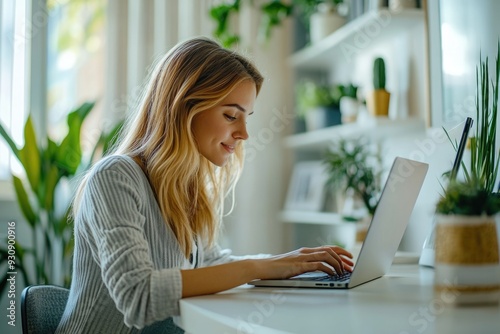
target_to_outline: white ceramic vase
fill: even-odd
[[[415,0],[389,0],[389,6],[390,10],[395,11],[401,10],[403,9],[416,8],[417,6],[417,1]]]
[[[360,106],[360,102],[356,99],[351,97],[345,96],[343,96],[340,100],[340,112],[341,110],[342,123],[351,123],[356,121],[359,111]]]
[[[320,10],[310,16],[310,39],[312,44],[316,43],[329,35],[335,31],[346,23],[346,19],[338,14],[334,8],[327,8]]]

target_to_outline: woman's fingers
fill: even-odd
[[[316,258],[316,257],[311,260],[315,261],[319,260],[325,262],[332,266],[339,273],[343,273],[345,270],[352,271],[352,267],[354,263],[349,259],[354,256],[349,252],[341,247],[335,246],[321,246],[323,247],[307,248],[302,248],[298,251],[303,254],[323,254],[324,258]],[[326,254],[330,255],[329,258]]]
[[[302,254],[302,259],[306,262],[321,263],[325,263],[334,268],[336,273],[343,273],[344,269],[343,267],[343,263],[339,256],[335,254],[337,256],[332,255],[328,250],[322,250],[324,251],[319,251],[311,253]]]

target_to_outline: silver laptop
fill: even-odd
[[[303,274],[289,279],[277,280],[256,280],[248,283],[257,286],[282,287],[333,288],[351,288],[378,278],[386,274],[390,267],[405,231],[418,196],[428,170],[428,164],[397,157],[393,163],[366,236],[351,275],[339,276],[329,276],[322,272],[315,272]]]

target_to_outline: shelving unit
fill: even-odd
[[[396,120],[392,120],[385,118],[378,118],[362,124],[356,123],[334,126],[314,131],[293,135],[286,138],[284,143],[287,148],[298,150],[312,150],[316,151],[323,150],[332,142],[341,138],[346,139],[355,139],[361,136],[364,136],[371,140],[378,141],[392,136],[411,133],[411,132],[422,131],[425,127],[425,123],[422,119],[412,118]]]
[[[407,33],[418,27],[422,27],[426,23],[423,9],[407,9],[395,12],[384,9],[379,11],[369,12],[348,23],[324,39],[293,54],[288,59],[288,63],[291,69],[299,77],[317,73],[325,74],[332,70],[332,65],[354,64],[354,57],[371,47],[390,40],[398,35]],[[365,137],[371,142],[380,142],[386,139],[424,131],[426,126],[423,116],[398,119],[364,117],[353,123],[334,126],[314,131],[296,134],[286,137],[283,144],[288,149],[294,152],[296,161],[321,157],[326,148],[333,142],[340,139],[356,139],[360,137]],[[311,230],[323,231],[331,227],[342,229],[348,226],[352,226],[352,222],[346,222],[338,213],[285,210],[279,213],[279,218],[282,222],[296,224],[299,238],[301,233]]]
[[[424,12],[420,9],[407,9],[395,12],[387,10],[376,11],[367,13],[348,23],[321,41],[313,45],[298,51],[289,58],[289,65],[298,70],[320,70],[326,68],[339,57],[343,56],[345,61],[349,61],[349,56],[353,53],[360,52],[364,48],[391,38],[398,34],[411,29],[418,24],[423,24],[424,20]]]
[[[347,223],[340,215],[336,213],[320,212],[298,211],[282,211],[279,217],[281,221],[289,223],[317,224],[326,225],[337,225]]]

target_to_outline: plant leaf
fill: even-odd
[[[83,122],[96,103],[85,103],[73,111],[69,113],[67,117],[68,133],[61,143],[56,156],[56,164],[65,172],[62,174],[70,176],[75,174],[80,163],[82,156],[80,138],[81,127]]]
[[[52,211],[54,207],[54,194],[55,188],[60,179],[59,172],[58,168],[54,165],[51,165],[48,172],[46,176],[45,185],[45,198],[44,205],[46,210],[48,210]]]
[[[0,123],[0,135],[2,136],[9,146],[12,152],[16,157],[20,162],[21,160],[18,147],[17,146],[12,139],[8,134],[4,127]]]
[[[37,144],[35,131],[33,125],[32,119],[30,114],[27,120],[24,130],[24,141],[25,139],[24,147],[19,151],[20,157],[20,161],[24,168],[28,179],[32,189],[34,193],[38,195],[37,191],[39,187],[41,174],[41,161],[40,152]]]
[[[29,202],[28,196],[25,190],[21,180],[17,177],[13,175],[13,181],[14,187],[19,205],[24,216],[27,220],[31,227],[34,227],[36,223],[36,216]]]

